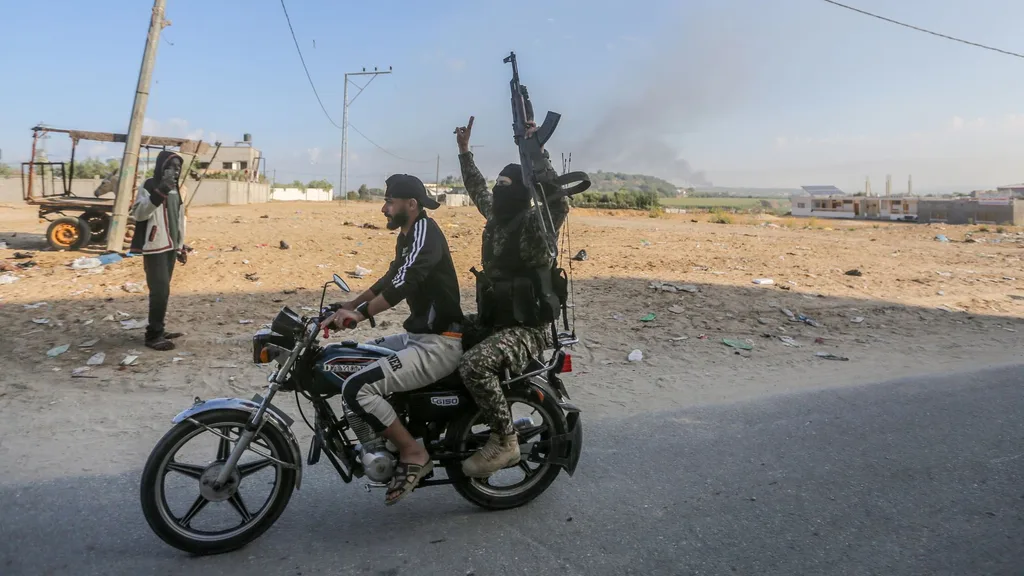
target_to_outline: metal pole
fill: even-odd
[[[348,110],[350,105],[361,93],[369,84],[369,81],[356,94],[350,102],[347,96],[349,80],[349,76],[371,75],[370,83],[379,74],[391,74],[391,66],[388,71],[379,71],[375,69],[367,72],[365,68],[360,72],[346,73],[344,77],[343,99],[342,136],[341,169],[341,182],[343,198],[347,199],[347,178],[348,166],[347,155],[348,141],[347,137],[348,121]]]
[[[347,201],[347,138],[348,116],[348,75],[347,72],[344,76],[343,103],[342,134],[342,152],[340,181],[339,185],[341,189],[341,198]]]
[[[439,192],[439,170],[440,156],[438,153],[437,158],[436,168],[435,183],[435,197]]]
[[[171,23],[164,20],[165,0],[154,0],[147,40],[145,47],[122,160],[117,193],[115,199],[113,212],[107,237],[107,250],[119,251],[123,248],[125,231],[127,224],[129,207],[133,195],[143,123],[161,30]]]

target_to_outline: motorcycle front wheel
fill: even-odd
[[[223,488],[214,491],[213,482],[223,467],[250,415],[236,410],[216,410],[192,416],[199,425],[185,419],[168,431],[155,447],[147,461],[141,479],[141,502],[144,515],[151,528],[166,543],[178,549],[197,555],[218,554],[238,549],[260,536],[279,518],[289,501],[296,483],[296,470],[280,464],[291,460],[288,440],[272,425],[264,424]],[[194,455],[179,456],[191,442],[202,438],[211,440],[215,446],[201,449]],[[252,494],[264,487],[269,494],[264,503],[254,510]],[[179,484],[182,488],[180,497],[174,493]]]

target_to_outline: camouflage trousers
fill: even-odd
[[[510,409],[500,384],[505,367],[513,373],[522,373],[532,358],[539,358],[544,350],[549,346],[550,328],[509,327],[495,332],[465,353],[460,361],[459,372],[465,386],[483,412],[483,416],[492,431],[508,435],[514,433]]]

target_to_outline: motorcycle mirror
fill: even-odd
[[[338,275],[334,273],[333,278],[334,283],[343,291],[347,293],[350,292],[350,289],[346,282]]]

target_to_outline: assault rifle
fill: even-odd
[[[565,196],[572,196],[589,188],[591,184],[588,174],[581,171],[558,175],[551,165],[544,146],[556,129],[561,116],[557,112],[548,111],[543,122],[531,136],[527,138],[527,131],[535,125],[533,107],[526,87],[520,83],[516,54],[511,52],[502,62],[512,64],[512,78],[510,83],[514,141],[518,147],[523,180],[538,207],[537,215],[546,234],[545,239],[550,255],[556,258],[557,236],[548,203]]]

